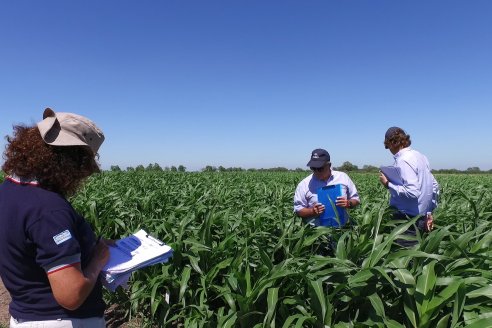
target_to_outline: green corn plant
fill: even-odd
[[[118,239],[143,228],[171,246],[175,252],[169,263],[149,267],[135,272],[130,279],[129,289],[104,294],[108,303],[117,303],[124,307],[127,318],[140,318],[144,327],[450,327],[482,327],[491,324],[492,299],[489,287],[492,283],[490,245],[492,241],[492,176],[436,175],[441,187],[440,204],[434,213],[435,231],[414,237],[418,244],[411,248],[402,248],[396,242],[416,220],[397,222],[389,220],[388,193],[378,182],[378,175],[351,173],[361,198],[361,206],[350,210],[351,224],[341,228],[305,226],[293,211],[293,194],[297,183],[305,176],[305,172],[134,172],[104,172],[90,178],[79,193],[71,199],[76,209],[89,220],[97,233],[109,238]],[[330,242],[335,247],[328,256],[322,252]]]

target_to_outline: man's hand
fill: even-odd
[[[379,179],[382,185],[386,188],[388,188],[388,185],[389,181],[385,175],[380,171]]]
[[[340,197],[337,197],[335,205],[339,207],[350,208],[350,200],[343,196],[338,196]]]
[[[429,232],[433,230],[434,226],[433,222],[433,218],[432,213],[427,213],[426,218],[426,224],[425,226],[426,232]]]
[[[312,207],[313,211],[313,216],[318,216],[324,212],[325,210],[325,206],[323,204],[317,203]]]

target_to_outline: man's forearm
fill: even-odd
[[[314,213],[314,208],[303,208],[298,211],[297,210],[297,215],[302,218],[308,218],[316,216],[315,211]]]

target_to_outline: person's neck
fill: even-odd
[[[331,171],[326,178],[321,177],[317,178],[322,181],[326,181],[325,182],[329,180],[331,178],[332,174]]]
[[[401,146],[397,146],[395,147],[390,147],[390,152],[394,155],[396,155],[401,149],[406,148]]]

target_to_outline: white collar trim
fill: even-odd
[[[25,185],[39,186],[39,182],[36,180],[32,179],[28,179],[20,177],[14,174],[7,176],[6,178],[13,182],[18,184]]]

